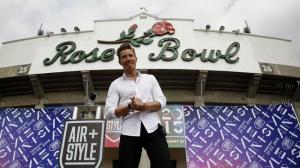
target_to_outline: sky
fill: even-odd
[[[246,26],[245,21],[246,20],[251,30],[251,34],[275,37],[292,40],[293,49],[300,59],[300,0],[0,0],[0,43],[7,41],[36,36],[41,23],[43,23],[42,27],[45,32],[50,31],[56,33],[60,33],[60,28],[64,27],[68,31],[73,31],[73,27],[77,26],[82,30],[92,30],[94,22],[94,20],[128,18],[144,11],[160,18],[183,18],[194,19],[195,24],[195,28],[204,29],[207,24],[211,25],[211,29],[218,30],[221,25],[225,25],[225,31],[230,31],[238,29],[242,30]],[[140,9],[145,7],[145,11]]]

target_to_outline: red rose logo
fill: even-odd
[[[138,26],[136,25],[138,24],[133,24],[129,29],[133,32],[135,32]]]
[[[168,34],[166,33],[170,34],[174,34],[175,33],[175,29],[174,29],[172,24],[164,20],[164,21],[159,22],[155,23],[152,27],[152,29],[155,34],[160,36],[161,35]]]
[[[119,39],[112,41],[100,40],[96,40],[99,42],[97,43],[112,44],[118,44],[128,42],[132,45],[136,47],[140,47],[141,44],[146,45],[148,45],[152,43],[153,41],[153,37],[157,36],[161,36],[167,34],[169,34],[170,35],[175,33],[175,29],[174,29],[173,25],[165,20],[163,20],[163,21],[155,23],[152,27],[152,28],[143,33],[143,35],[138,37],[135,37],[135,31],[137,30],[138,26],[137,24],[134,24],[129,27],[127,32],[123,30],[120,34],[120,35]]]

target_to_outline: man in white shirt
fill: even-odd
[[[165,136],[166,135],[161,123],[159,112],[162,108],[166,106],[166,99],[156,79],[153,75],[143,74],[136,70],[136,65],[137,59],[134,48],[132,48],[130,44],[126,43],[118,47],[117,54],[119,59],[119,63],[123,68],[123,75],[112,82],[109,89],[106,101],[105,110],[106,118],[109,119],[120,117],[122,118],[122,127],[119,148],[119,165],[123,168],[137,168],[140,160],[142,149],[144,147],[151,162],[151,167],[156,168],[170,168],[171,166],[169,151]]]

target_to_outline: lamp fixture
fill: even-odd
[[[209,25],[210,24],[206,25],[206,30],[208,30],[212,27]]]
[[[44,34],[44,30],[42,29],[43,23],[41,23],[40,27],[37,34],[38,36],[42,36]]]
[[[75,25],[74,30],[75,32],[79,32],[81,30],[76,26]]]
[[[67,30],[64,28],[62,28],[60,29],[62,33],[67,33]]]
[[[251,33],[250,27],[248,25],[246,20],[245,19],[246,27],[244,29],[244,33]]]
[[[225,28],[222,24],[219,29],[220,32],[225,30]]]

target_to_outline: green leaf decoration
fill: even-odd
[[[139,43],[142,43],[144,39],[142,38],[137,38],[135,41]]]
[[[144,36],[138,37],[134,39],[135,35],[136,27],[138,26],[131,26],[128,30],[128,34],[123,30],[120,34],[120,39],[115,41],[124,42],[128,42],[135,47],[140,47],[141,44],[147,45],[152,43],[153,41],[152,37],[156,36],[152,29],[148,29],[145,33],[144,31]]]
[[[129,39],[133,38],[135,36],[134,32],[133,34],[129,34],[124,37],[124,38]]]
[[[138,47],[140,47],[140,44],[134,40],[130,40],[130,42],[133,46]]]
[[[151,44],[153,41],[154,40],[149,38],[147,39],[143,39],[142,43],[146,45]]]
[[[126,35],[124,30],[123,30],[120,35],[120,39],[124,39]]]

